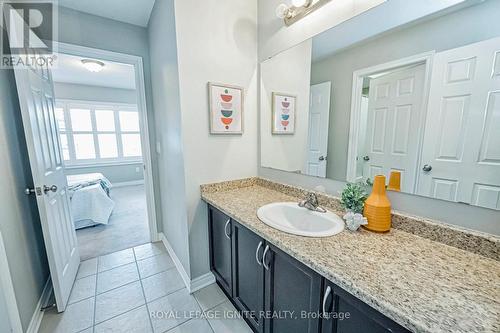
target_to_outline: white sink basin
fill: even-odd
[[[312,211],[298,206],[297,202],[282,202],[280,203],[274,203],[263,206],[258,209],[257,214],[259,219],[266,224],[272,227],[285,232],[297,235],[311,237],[326,237],[334,235],[344,230],[344,222],[339,216],[329,211],[324,213]]]

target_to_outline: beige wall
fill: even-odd
[[[308,136],[309,106],[311,63],[311,40],[308,40],[272,58],[261,63],[261,117],[260,121],[261,135],[261,165],[267,167],[294,172],[304,172],[305,163],[307,155],[306,151]],[[286,93],[297,96],[296,103],[296,117],[294,134],[278,135],[272,133],[272,92]]]
[[[186,191],[191,270],[192,279],[209,272],[208,248],[207,211],[206,205],[200,198],[200,184],[253,176],[257,174],[257,72],[257,2],[245,0],[181,0],[175,2],[175,10],[180,86],[180,104],[182,112],[182,140],[184,152]],[[209,120],[207,86],[208,82],[225,83],[245,88],[244,134],[240,135],[209,135]]]
[[[157,0],[153,9],[148,28],[151,66],[156,70],[151,72],[153,92],[153,99],[156,123],[157,142],[156,149],[159,167],[159,180],[157,185],[161,188],[161,194],[159,198],[162,209],[162,221],[160,230],[164,233],[187,274],[190,275],[190,269],[188,235],[183,148],[181,132],[181,115],[179,89],[179,81],[176,34],[176,21],[174,15],[174,0]]]
[[[149,35],[153,73],[153,85],[158,137],[161,146],[160,169],[165,233],[191,279],[198,277],[209,272],[207,216],[207,207],[200,197],[200,184],[257,175],[257,35],[257,7],[256,2],[244,0],[208,1],[184,0],[180,1],[166,0],[157,0],[149,26]],[[245,91],[244,116],[244,133],[240,135],[209,135],[208,82],[226,83],[243,87]],[[175,6],[175,18],[170,11]]]

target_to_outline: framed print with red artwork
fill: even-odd
[[[243,116],[244,94],[244,89],[240,87],[230,85],[213,83],[208,82],[209,95],[210,119],[210,134],[243,134]]]
[[[272,94],[272,134],[294,134],[295,128],[295,118],[296,96],[274,92]]]

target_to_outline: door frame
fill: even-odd
[[[6,251],[5,246],[1,232],[0,233],[0,288],[2,288],[5,297],[5,301],[8,308],[8,316],[10,320],[14,333],[22,333],[23,331],[18,308],[14,289],[11,275],[8,263],[8,259]]]
[[[144,178],[147,206],[148,223],[151,243],[159,241],[156,211],[152,163],[152,152],[150,140],[145,88],[144,67],[142,57],[123,53],[93,48],[72,44],[60,42],[55,42],[57,52],[87,58],[94,58],[109,61],[134,65],[137,101],[137,108],[140,115],[140,127],[141,143],[143,154],[144,174]]]
[[[422,110],[420,117],[419,126],[425,125],[430,84],[431,80],[432,63],[434,55],[436,50],[426,52],[377,65],[360,69],[353,72],[350,123],[347,168],[346,182],[355,182],[358,180],[356,176],[356,158],[358,154],[359,124],[361,109],[361,105],[363,81],[366,76],[374,75],[383,72],[413,65],[421,64],[425,64],[425,69],[423,93]],[[421,129],[418,140],[418,150],[417,165],[420,165],[421,155],[421,150],[424,133]],[[418,173],[416,170],[415,181],[416,185],[418,182]]]

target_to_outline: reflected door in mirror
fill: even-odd
[[[422,163],[433,167],[429,171],[421,170],[418,193],[423,195],[496,209],[500,208],[500,37],[435,54],[424,143],[422,154]]]
[[[363,154],[362,160],[364,164],[363,171],[363,178],[369,178],[373,180],[376,175],[384,175],[388,178],[391,171],[395,170],[401,172],[401,191],[413,193],[415,186],[417,161],[420,131],[418,124],[421,118],[425,67],[423,64],[403,69],[394,70],[388,74],[370,79],[367,121],[367,129],[365,145],[358,150]]]
[[[328,143],[329,112],[330,114],[330,102],[331,82],[326,82],[318,84],[312,85],[311,84],[310,97],[309,123],[307,153],[307,164],[305,168],[307,176],[308,175],[326,178],[327,155]]]

